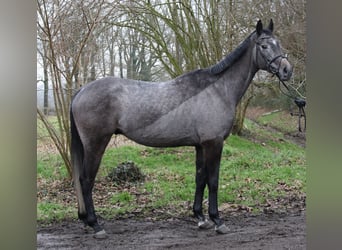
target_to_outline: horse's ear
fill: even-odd
[[[256,27],[256,31],[258,36],[261,35],[263,29],[263,25],[260,19],[257,23]]]
[[[268,28],[272,33],[274,28],[273,21],[271,18],[270,21]]]

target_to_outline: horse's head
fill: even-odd
[[[287,58],[282,51],[280,43],[277,38],[274,37],[273,32],[273,22],[271,18],[269,25],[267,29],[263,29],[263,23],[259,20],[256,25],[255,54],[255,61],[258,67],[269,72],[278,76],[280,80],[285,81],[289,80],[292,74],[292,67]]]

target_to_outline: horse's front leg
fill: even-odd
[[[203,153],[203,149],[201,146],[197,146],[196,149],[196,187],[194,203],[193,208],[194,216],[199,220],[198,223],[198,227],[201,229],[207,229],[213,227],[213,223],[207,220],[203,214],[202,208],[203,198],[205,187],[207,183],[207,171],[205,167],[204,157]]]
[[[218,190],[219,176],[219,171],[222,152],[223,146],[223,140],[218,139],[216,140],[208,141],[203,145],[204,151],[205,167],[207,171],[208,184],[209,192],[209,216],[211,220],[215,223],[215,229],[217,233],[225,234],[229,232],[229,228],[225,225],[223,220],[219,217],[217,197]]]

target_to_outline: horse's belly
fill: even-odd
[[[226,123],[218,122],[214,123],[209,120],[203,120],[199,122],[191,117],[190,113],[189,116],[182,119],[167,120],[166,122],[159,121],[147,126],[124,132],[127,137],[136,142],[147,146],[160,147],[187,146],[192,146],[200,144],[205,141],[215,139],[219,137],[224,138],[227,136],[227,132],[229,132],[229,127]]]
[[[188,118],[184,117],[169,117],[165,116],[147,125],[137,123],[134,129],[123,131],[123,134],[132,140],[140,144],[156,147],[183,146],[189,146],[194,145],[198,143],[198,139],[195,127],[192,120]]]
[[[184,146],[188,146],[195,145],[197,142],[196,136],[191,131],[185,130],[173,130],[169,128],[155,127],[149,127],[142,129],[138,129],[135,131],[131,131],[123,134],[130,139],[140,144],[148,146],[157,147],[165,147]]]

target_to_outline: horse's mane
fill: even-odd
[[[254,31],[241,43],[240,43],[238,47],[230,53],[224,58],[216,64],[208,68],[210,73],[214,75],[220,74],[221,73],[227,69],[239,58],[244,54],[249,46],[251,41],[251,36],[256,32]]]

